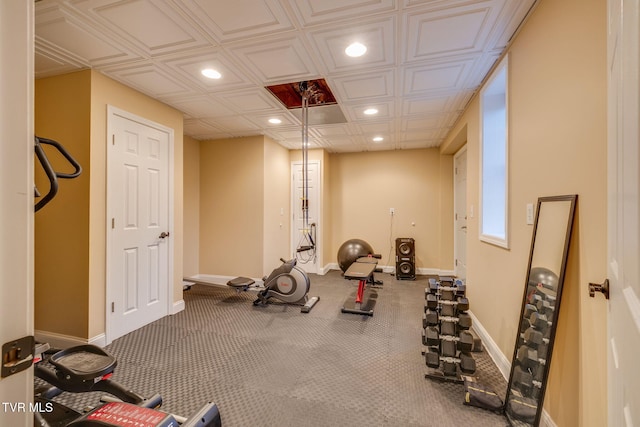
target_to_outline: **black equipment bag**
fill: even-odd
[[[516,397],[510,398],[507,407],[507,411],[513,418],[532,424],[535,422],[538,407],[536,401],[532,399]]]
[[[465,399],[464,404],[481,408],[493,411],[497,413],[501,413],[504,406],[503,400],[492,390],[488,387],[477,382],[465,379],[464,385],[465,387]]]

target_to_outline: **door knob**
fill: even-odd
[[[165,239],[163,238],[169,237],[170,233],[168,232],[162,232],[159,237],[161,239]]]
[[[605,278],[605,281],[601,284],[589,283],[589,293],[590,297],[595,297],[595,292],[600,292],[604,295],[606,299],[609,299],[609,280]]]

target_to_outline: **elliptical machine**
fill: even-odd
[[[295,258],[287,261],[280,257],[282,265],[273,270],[270,275],[263,278],[264,287],[257,286],[253,279],[245,277],[237,277],[227,282],[227,285],[233,288],[238,292],[247,291],[250,289],[259,289],[256,300],[253,303],[254,306],[270,304],[272,298],[286,304],[301,305],[301,313],[308,313],[319,300],[319,296],[309,297],[310,283],[308,276],[302,269],[296,266],[297,261]]]

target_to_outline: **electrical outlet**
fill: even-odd
[[[395,208],[390,208],[389,211],[389,213],[392,217],[395,213]]]

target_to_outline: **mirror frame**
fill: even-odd
[[[571,238],[578,195],[570,195],[543,197],[538,198],[530,251],[521,308],[510,371],[503,411],[508,420],[510,425],[539,425],[544,403],[544,399],[551,362],[559,312]],[[546,203],[561,202],[570,201],[570,203],[560,269],[558,273],[558,281],[555,304],[552,316],[546,356],[539,395],[537,399],[537,405],[535,419],[533,424],[518,420],[512,420],[507,410],[512,391],[517,356],[522,335],[522,324],[525,317],[525,312],[527,304],[528,288],[534,254],[540,214],[542,205]]]

